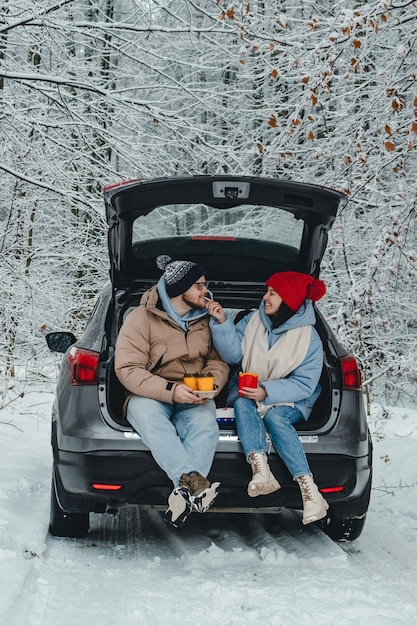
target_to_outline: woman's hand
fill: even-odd
[[[265,388],[261,386],[254,388],[248,387],[244,387],[239,390],[239,395],[253,400],[258,402],[262,402],[266,398],[267,394]]]
[[[206,307],[208,311],[209,315],[216,319],[219,324],[222,324],[226,319],[226,315],[223,308],[222,308],[221,304],[213,300],[206,300]]]

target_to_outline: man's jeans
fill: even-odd
[[[236,424],[240,440],[246,457],[251,453],[260,453],[267,454],[266,429],[269,433],[270,438],[277,452],[288,468],[294,479],[302,475],[311,474],[303,448],[293,424],[303,419],[302,413],[298,409],[288,406],[279,406],[269,409],[262,420],[256,409],[256,403],[251,399],[239,397],[234,404]]]
[[[165,472],[176,487],[182,474],[197,471],[206,477],[210,470],[219,438],[219,432],[216,416],[214,400],[207,400],[204,404],[196,405],[178,403],[170,404],[143,397],[134,396],[128,401],[127,412],[127,419],[149,449],[157,463]]]

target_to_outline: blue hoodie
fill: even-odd
[[[313,406],[321,391],[319,381],[323,365],[323,347],[319,336],[314,326],[316,320],[313,306],[310,300],[306,300],[297,312],[279,327],[273,328],[270,319],[264,310],[264,301],[258,306],[261,319],[268,332],[268,345],[270,349],[284,332],[293,328],[309,325],[313,326],[310,344],[305,358],[302,363],[285,378],[258,382],[265,388],[267,395],[264,401],[265,405],[281,402],[293,402],[295,407],[301,411],[303,416],[307,421]],[[251,312],[235,325],[229,315],[223,324],[220,324],[212,317],[210,323],[214,345],[221,359],[230,364],[240,364],[243,357],[241,344],[245,329],[254,312]],[[237,397],[237,382],[238,372],[229,383],[228,403],[233,404]]]
[[[164,276],[161,276],[157,285],[158,294],[161,300],[163,308],[169,316],[184,332],[188,332],[188,326],[189,322],[207,316],[207,309],[192,309],[188,311],[182,316],[179,315],[166,291],[166,285]],[[211,291],[209,293],[211,298],[212,296]]]

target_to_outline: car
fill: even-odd
[[[63,354],[52,413],[51,441],[53,454],[50,523],[50,534],[61,537],[85,537],[89,530],[90,513],[116,513],[125,506],[151,507],[164,512],[172,485],[123,415],[125,391],[115,375],[114,358],[116,339],[124,319],[138,304],[143,293],[158,281],[160,275],[155,260],[161,253],[177,259],[194,260],[205,268],[210,291],[236,321],[249,311],[257,308],[265,290],[265,280],[274,272],[292,270],[318,276],[330,229],[339,209],[348,202],[344,193],[318,185],[283,179],[250,176],[196,175],[136,180],[115,184],[104,189],[104,201],[108,228],[109,280],[97,297],[93,311],[80,338],[67,331],[50,332],[46,338],[50,349]],[[328,536],[336,541],[354,541],[363,530],[369,505],[372,479],[372,445],[361,387],[361,373],[356,359],[340,344],[316,305],[317,329],[323,344],[324,363],[320,381],[322,390],[309,420],[296,426],[316,482],[329,503],[327,519],[317,523]],[[232,407],[226,406],[226,388],[216,397],[219,441],[209,478],[221,482],[218,498],[210,512],[276,513],[284,509],[302,510],[301,492],[272,446],[268,464],[282,486],[279,492],[253,499],[247,493],[249,469],[237,435]]]

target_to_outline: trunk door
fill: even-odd
[[[190,176],[131,181],[108,187],[104,191],[108,236],[111,278],[114,290],[126,289],[136,281],[155,282],[161,273],[156,266],[155,259],[160,253],[179,259],[189,259],[201,263],[206,270],[208,280],[231,282],[264,282],[273,272],[291,270],[303,272],[318,276],[330,229],[340,206],[346,203],[347,197],[340,192],[316,185],[269,178],[229,176]]]

